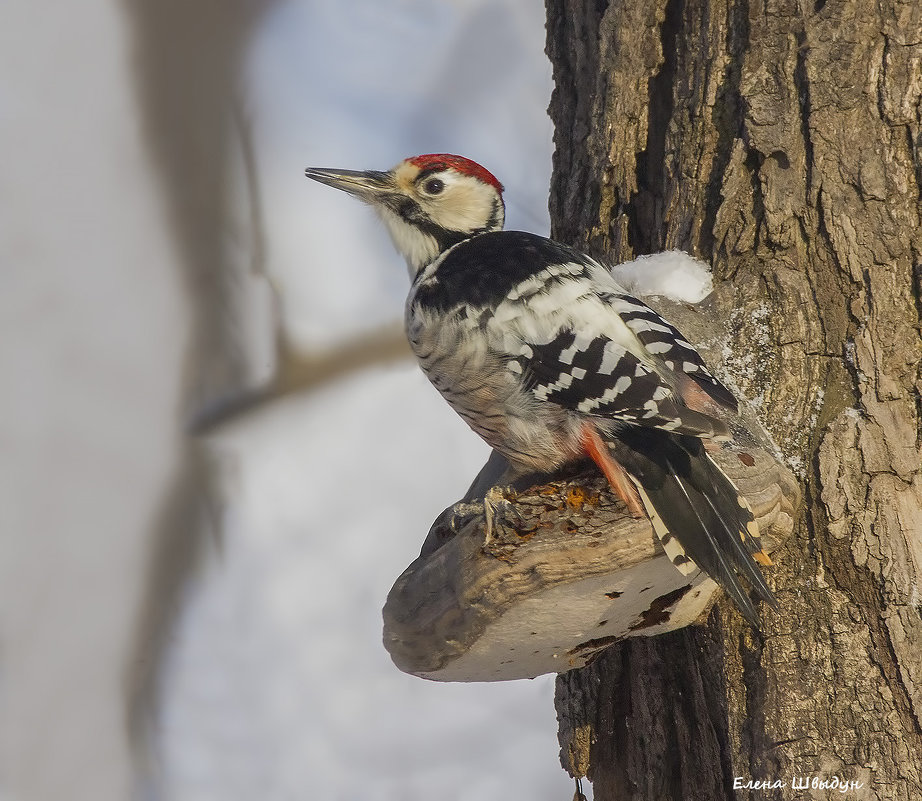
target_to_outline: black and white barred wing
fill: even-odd
[[[723,405],[736,404],[731,394],[710,375],[696,351],[666,322],[638,300],[601,288],[584,265],[571,265],[573,271],[583,270],[562,284],[546,283],[523,299],[517,292],[498,308],[490,324],[499,348],[511,358],[507,368],[519,374],[526,388],[539,400],[554,403],[569,410],[601,418],[703,437],[725,435],[725,427],[718,421],[685,405],[689,385],[701,385],[709,396],[716,394]]]
[[[611,293],[606,296],[610,306],[621,318],[642,344],[647,352],[660,359],[667,368],[679,376],[687,376],[717,404],[734,412],[738,409],[737,400],[729,390],[709,371],[700,355],[678,330],[651,308],[635,297],[622,293]]]

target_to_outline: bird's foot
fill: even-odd
[[[454,533],[459,533],[472,519],[479,518],[483,520],[484,541],[482,546],[487,547],[493,543],[495,533],[498,527],[498,519],[517,521],[521,523],[524,519],[513,502],[507,497],[512,491],[510,487],[502,486],[493,486],[485,495],[482,501],[464,502],[456,503],[452,508],[449,525]]]
[[[498,515],[505,518],[513,518],[522,523],[523,518],[512,501],[506,496],[512,489],[502,486],[494,486],[486,494],[483,501],[484,523],[484,548],[492,544],[494,529],[494,522]]]
[[[461,501],[453,505],[449,521],[449,525],[452,531],[456,534],[460,532],[472,519],[485,516],[484,502],[465,502]]]

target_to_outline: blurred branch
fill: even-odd
[[[401,325],[396,323],[366,332],[321,350],[298,350],[292,347],[284,337],[279,337],[277,349],[278,355],[276,377],[268,386],[222,399],[205,407],[191,422],[190,429],[196,435],[207,435],[246,416],[258,413],[283,398],[299,393],[315,390],[347,375],[372,366],[381,365],[409,357],[410,351]]]

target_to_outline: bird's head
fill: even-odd
[[[370,204],[384,221],[397,249],[406,259],[413,276],[449,247],[473,236],[503,229],[505,209],[502,197],[503,187],[491,173],[477,163],[460,156],[444,154],[428,154],[407,158],[388,172],[307,168],[305,174],[309,178],[347,192]]]

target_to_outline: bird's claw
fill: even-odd
[[[494,521],[498,514],[504,518],[515,518],[520,524],[524,519],[514,503],[507,498],[508,487],[494,486],[484,495],[483,506],[485,520],[484,529],[485,536],[484,546],[491,544],[493,537]]]
[[[484,505],[482,502],[458,502],[452,508],[452,512],[449,521],[449,526],[454,533],[459,533],[466,524],[473,518],[485,516]]]

